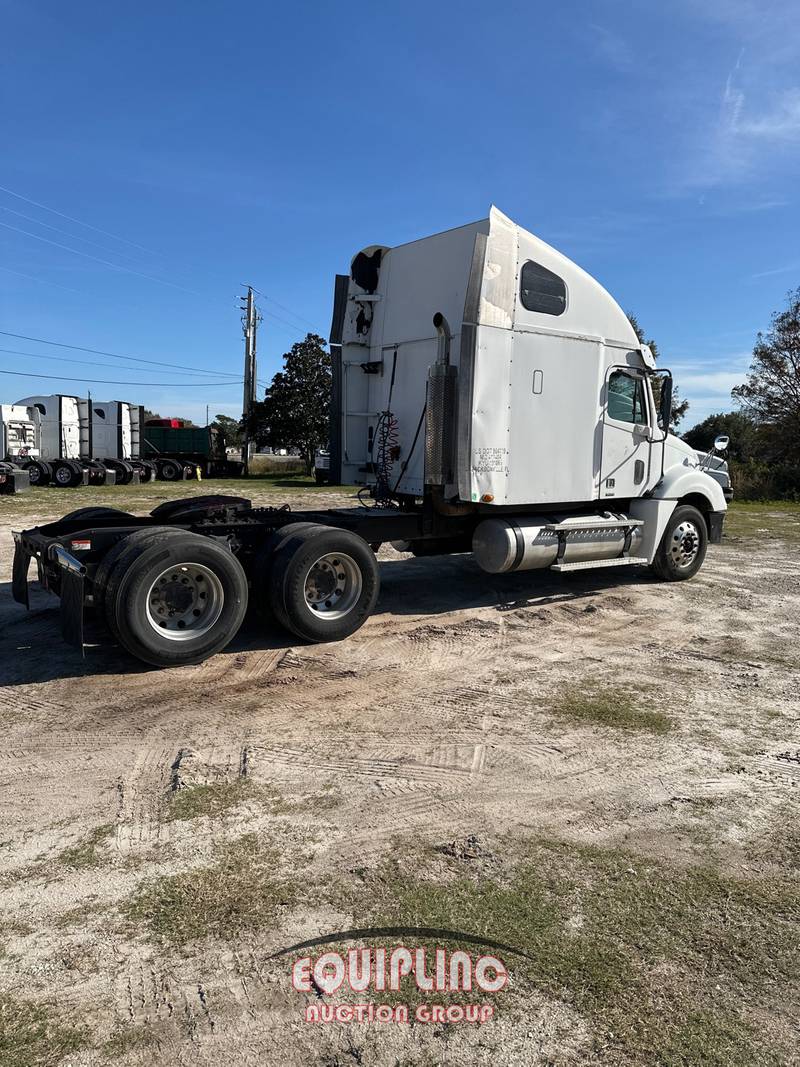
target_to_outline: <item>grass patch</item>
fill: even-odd
[[[97,850],[114,833],[114,824],[103,824],[90,832],[83,840],[59,853],[58,861],[63,865],[76,870],[95,867],[106,861],[107,857]]]
[[[80,926],[84,926],[104,910],[104,906],[96,903],[97,898],[93,897],[84,903],[70,908],[51,920],[53,927],[60,929],[68,929]]]
[[[368,876],[350,902],[361,924],[425,926],[460,930],[515,945],[530,958],[506,956],[518,1005],[524,1005],[526,986],[568,1002],[590,1022],[598,1052],[610,1060],[669,1066],[781,1065],[787,1054],[763,1023],[783,1003],[790,1018],[792,997],[797,1002],[796,944],[800,935],[800,886],[791,879],[739,879],[713,868],[679,869],[623,851],[545,841],[524,843],[522,856],[507,879],[464,877],[457,860],[452,865],[460,874],[445,883],[425,880],[416,860],[408,868],[395,857]],[[367,919],[364,901],[372,902]]]
[[[582,723],[598,725],[623,730],[646,731],[663,735],[673,728],[672,720],[664,713],[642,708],[638,705],[635,695],[629,690],[617,689],[581,688],[576,686],[569,688],[553,701],[549,709],[556,718]]]
[[[254,789],[250,781],[241,778],[232,782],[222,781],[215,783],[191,786],[179,789],[171,795],[168,820],[186,820],[201,817],[216,818],[235,808],[254,795]]]
[[[323,792],[292,800],[287,799],[274,787],[263,784],[257,785],[248,779],[238,779],[232,782],[223,781],[207,784],[185,787],[173,793],[170,801],[169,820],[187,820],[200,817],[217,818],[247,801],[256,802],[273,815],[303,814],[321,814],[338,806],[342,800],[329,786],[325,786]]]
[[[734,500],[728,509],[724,526],[724,535],[734,538],[766,540],[780,540],[796,544],[800,543],[800,504],[786,501],[764,502],[743,502]]]
[[[121,1028],[114,1032],[100,1047],[101,1053],[110,1058],[117,1058],[137,1050],[147,1049],[159,1043],[158,1035],[152,1028],[143,1024],[137,1024]]]
[[[0,992],[0,1067],[54,1067],[70,1054],[87,1046],[88,1038],[85,1028],[62,1024],[46,1007],[26,1001],[21,1001]]]
[[[279,859],[277,853],[254,834],[248,834],[227,846],[216,863],[179,874],[157,878],[143,886],[123,908],[123,914],[132,921],[145,924],[150,934],[157,939],[179,945],[204,937],[230,938],[243,930],[256,928],[266,930],[276,925],[282,909],[292,904],[297,896],[295,887],[277,874]]]
[[[355,494],[352,487],[316,485],[315,478],[299,473],[253,475],[246,479],[206,479],[200,482],[152,482],[139,485],[87,486],[64,491],[52,487],[34,488],[20,494],[2,497],[4,513],[15,525],[20,519],[33,518],[38,522],[48,522],[82,506],[109,506],[145,515],[161,502],[212,493],[242,496],[251,499],[255,505],[283,503],[288,497],[296,499],[307,493],[311,500],[324,494],[335,494],[341,497],[341,503]]]

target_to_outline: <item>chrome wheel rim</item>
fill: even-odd
[[[689,568],[695,561],[700,550],[701,538],[697,527],[692,521],[684,521],[677,526],[673,532],[670,547],[670,555],[677,569],[682,570]]]
[[[55,474],[55,480],[61,485],[67,485],[72,479],[73,472],[69,469],[65,467],[57,467]]]
[[[362,592],[363,582],[361,572],[355,561],[348,555],[341,553],[329,553],[320,557],[309,567],[304,580],[304,596],[306,607],[314,616],[330,621],[341,618],[349,613],[358,601]]]
[[[154,630],[168,640],[181,642],[198,638],[210,631],[221,615],[224,604],[224,591],[219,577],[207,567],[196,563],[188,562],[175,565],[161,572],[150,587],[147,594],[146,609],[147,620]]]

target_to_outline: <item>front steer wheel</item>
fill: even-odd
[[[159,667],[198,663],[223,649],[239,630],[247,609],[247,579],[239,562],[229,551],[211,538],[183,531],[152,532],[150,537],[132,535],[115,548],[116,561],[104,576],[103,606],[109,627],[128,652],[144,661]]]
[[[371,613],[377,601],[380,583],[378,566],[373,552],[363,539],[351,532],[318,525],[314,525],[289,535],[276,550],[268,578],[269,603],[277,621],[301,638],[311,642],[335,641],[348,637],[360,627]]]
[[[674,511],[668,522],[651,567],[654,574],[663,580],[672,581],[680,581],[692,578],[700,568],[705,558],[708,542],[708,531],[705,519],[699,510],[689,505],[679,505]]]

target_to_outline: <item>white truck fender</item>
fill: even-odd
[[[704,497],[708,502],[708,510],[722,513],[728,508],[721,485],[707,474],[694,468],[677,466],[666,472],[663,480],[654,490],[652,496],[631,501],[630,510],[631,517],[643,520],[642,541],[637,550],[640,555],[652,562],[670,517],[680,501],[690,495]]]

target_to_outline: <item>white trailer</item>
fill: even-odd
[[[468,552],[490,573],[546,568],[559,572],[649,565],[662,580],[689,580],[702,565],[708,544],[719,541],[731,486],[724,461],[697,453],[668,432],[672,388],[670,372],[657,369],[650,350],[639,343],[625,315],[601,285],[561,254],[493,209],[479,222],[394,248],[370,246],[353,257],[349,276],[337,277],[332,334],[335,409],[331,430],[331,477],[361,485],[362,506],[300,513],[281,508],[256,508],[240,497],[211,496],[164,502],[145,519],[102,508],[83,509],[47,526],[16,534],[13,597],[26,604],[28,564],[36,558],[40,579],[61,597],[62,633],[82,648],[84,604],[93,604],[123,646],[145,662],[164,666],[198,662],[224,647],[239,629],[249,600],[268,606],[267,616],[303,641],[336,641],[358,630],[377,602],[381,578],[374,547],[387,540],[418,555]]]

